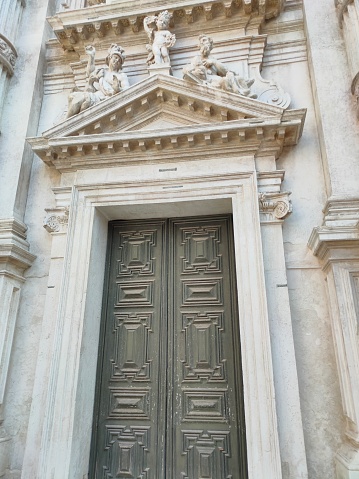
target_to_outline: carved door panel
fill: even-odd
[[[99,368],[93,444],[93,478],[146,479],[246,479],[246,461],[238,321],[233,265],[233,249],[230,217],[221,216],[208,218],[119,222],[114,222],[111,227],[111,241],[103,329]]]

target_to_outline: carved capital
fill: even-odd
[[[259,203],[259,207],[262,221],[276,221],[285,219],[292,211],[292,206],[291,202],[289,198],[290,192],[276,193],[267,193],[263,192],[258,195]]]
[[[68,224],[69,212],[69,207],[56,207],[58,208],[46,209],[44,210],[48,213],[44,219],[43,227],[50,233],[59,233],[65,231]]]
[[[0,62],[8,71],[12,76],[17,58],[17,53],[14,47],[11,43],[7,38],[0,34]]]

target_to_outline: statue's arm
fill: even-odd
[[[86,70],[86,74],[87,78],[90,78],[91,74],[95,71],[95,57],[96,49],[92,45],[88,45],[85,50],[87,55],[89,56],[87,65]]]
[[[155,17],[145,17],[144,21],[143,22],[144,29],[148,37],[151,44],[153,43],[154,37],[154,28],[150,26],[151,24],[153,25]]]
[[[228,72],[228,68],[226,68],[223,64],[223,63],[216,59],[211,59],[213,63],[212,64],[215,70],[216,70],[216,74],[223,77],[226,76],[227,72]]]

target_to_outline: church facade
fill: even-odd
[[[359,479],[359,138],[358,134],[359,8],[358,0],[178,0],[174,1],[84,0],[2,0],[0,14],[0,477],[7,479],[91,479],[109,478],[176,479]]]

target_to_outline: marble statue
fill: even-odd
[[[176,39],[175,35],[168,30],[171,17],[171,15],[167,10],[162,12],[157,16],[149,16],[144,19],[144,27],[149,39],[149,44],[145,45],[149,53],[147,61],[148,65],[153,65],[170,64],[169,49],[174,46]]]
[[[258,97],[251,92],[251,86],[254,82],[254,78],[246,80],[230,70],[221,62],[211,55],[211,51],[213,48],[213,42],[212,38],[203,34],[199,36],[199,44],[200,54],[194,57],[189,65],[183,68],[184,79],[223,90],[229,92],[252,98]]]
[[[84,91],[75,91],[70,94],[68,100],[68,109],[67,118],[71,117],[81,112],[98,103],[104,99],[113,95],[129,87],[129,83],[127,75],[122,70],[122,66],[125,60],[125,56],[123,48],[116,44],[112,44],[109,49],[106,59],[107,66],[95,68],[95,57],[96,49],[91,45],[86,47],[86,52],[89,58],[86,70],[87,84]]]

